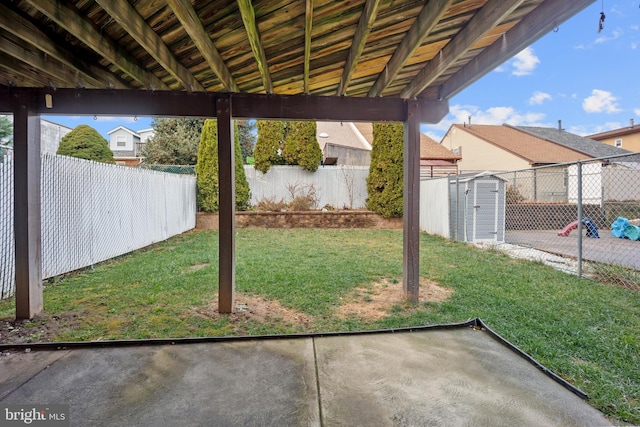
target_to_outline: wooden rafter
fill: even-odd
[[[106,59],[134,79],[149,89],[170,89],[167,85],[151,73],[145,70],[125,51],[118,47],[116,43],[99,32],[91,22],[87,20],[75,10],[60,0],[39,1],[35,0],[25,0],[38,10]]]
[[[411,98],[416,96],[432,83],[446,70],[466,53],[481,38],[494,27],[498,25],[518,7],[522,4],[523,0],[503,0],[497,3],[486,4],[442,50],[439,54],[424,67],[402,91],[400,95],[403,98]]]
[[[483,50],[477,57],[459,70],[444,83],[440,88],[438,97],[449,99],[505,61],[510,58],[566,20],[594,2],[594,0],[577,0],[569,2],[557,0],[547,0],[519,22],[516,26],[511,29],[497,42]]]
[[[256,21],[255,12],[251,0],[237,0],[238,5],[250,45],[254,55],[258,69],[262,79],[265,90],[268,93],[273,93],[273,86],[265,52],[261,40],[260,35]]]
[[[27,42],[45,54],[77,72],[77,84],[80,86],[86,86],[98,88],[105,87],[103,88],[111,87],[119,89],[124,89],[129,87],[123,83],[114,75],[100,68],[89,64],[83,63],[70,52],[55,44],[43,31],[21,16],[0,3],[0,28]],[[45,68],[49,69],[56,65],[50,64]]]
[[[150,27],[135,9],[128,1],[96,0],[97,3],[155,59],[161,66],[181,83],[185,89],[192,91],[204,91],[204,87],[199,83],[190,71],[179,62],[157,33]]]
[[[340,96],[345,95],[352,76],[364,48],[366,41],[375,21],[380,2],[380,0],[367,0],[363,12],[361,16],[347,57],[338,89],[336,95]]]
[[[74,79],[77,79],[77,73],[73,70],[63,64],[57,63],[47,58],[45,54],[36,50],[26,42],[10,34],[5,34],[4,37],[0,37],[0,51],[7,54],[12,57],[27,64],[37,70],[42,74],[48,76],[50,83],[54,85]]]
[[[406,62],[420,45],[425,38],[429,35],[445,13],[452,0],[430,0],[426,4],[387,64],[384,69],[368,92],[368,96],[380,96],[386,88],[395,78]]]
[[[166,0],[176,16],[210,67],[222,82],[226,90],[232,92],[238,92],[238,86],[219,52],[205,29],[190,0]]]
[[[304,59],[304,78],[303,76],[304,84],[304,93],[309,94],[309,79],[310,67],[311,45],[311,37],[313,21],[313,0],[306,0],[305,25],[305,36]]]

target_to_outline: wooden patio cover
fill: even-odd
[[[219,130],[220,184],[220,312],[232,312],[235,262],[232,118],[368,121],[400,121],[405,123],[404,222],[404,288],[408,298],[418,300],[419,123],[437,123],[448,113],[448,99],[593,2],[589,0],[112,0],[14,0],[0,3],[0,111],[14,114],[16,277],[16,317],[29,319],[42,311],[42,280],[40,268],[40,114],[171,116],[217,117]]]

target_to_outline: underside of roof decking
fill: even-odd
[[[0,4],[0,86],[113,89],[139,89],[199,92],[235,92],[251,94],[308,95],[332,96],[447,99],[558,25],[590,4],[593,0],[354,0],[346,1],[320,0],[134,0],[113,2],[109,0],[15,0]]]

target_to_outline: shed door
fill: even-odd
[[[487,181],[476,180],[474,183],[474,192],[473,241],[484,240],[497,241],[498,212],[498,196],[499,184],[497,180]]]

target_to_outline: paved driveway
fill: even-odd
[[[640,271],[640,241],[634,241],[616,238],[611,235],[609,230],[599,230],[600,239],[590,238],[583,235],[582,241],[583,245],[583,260],[605,263],[612,263]],[[569,257],[577,258],[578,252],[578,235],[577,230],[572,231],[568,237],[557,236],[558,230],[507,230],[505,238],[506,243],[533,248],[547,252]]]

